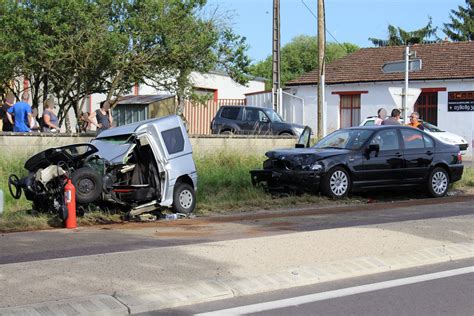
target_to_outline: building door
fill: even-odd
[[[438,92],[422,92],[416,102],[414,106],[414,110],[420,114],[420,118],[423,120],[435,125],[437,125],[438,100]]]
[[[346,95],[340,95],[340,127],[343,128],[354,126],[358,126],[360,124],[361,94],[348,94]]]

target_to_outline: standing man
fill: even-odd
[[[400,123],[400,119],[401,111],[397,109],[393,109],[391,112],[391,116],[383,121],[381,124],[382,125],[401,125]]]
[[[8,119],[13,126],[13,132],[30,132],[30,123],[32,120],[32,111],[31,107],[27,102],[29,98],[28,93],[24,92],[22,96],[22,101],[16,102],[12,107],[8,109],[7,113]],[[14,121],[12,116],[12,115],[14,116]]]
[[[419,123],[419,114],[418,112],[414,112],[410,115],[409,120],[410,118],[410,123],[407,125],[409,126],[420,129],[420,130],[424,130],[424,127],[420,121]]]

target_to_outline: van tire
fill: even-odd
[[[178,213],[189,214],[193,212],[196,204],[196,197],[195,192],[193,187],[187,183],[184,182],[180,182],[176,184],[173,195],[173,209]]]
[[[97,172],[91,168],[87,167],[82,168],[78,169],[72,173],[71,180],[76,190],[76,203],[81,204],[87,204],[96,201],[99,197],[101,195],[103,183],[101,176]]]

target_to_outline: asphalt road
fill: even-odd
[[[388,223],[434,218],[454,217],[474,214],[474,196],[459,196],[440,199],[430,199],[384,203],[365,204],[350,206],[311,208],[276,212],[264,211],[256,213],[173,221],[162,221],[150,223],[134,223],[89,227],[84,227],[74,230],[59,229],[46,231],[0,234],[0,264],[4,264],[107,253],[182,245],[216,241],[277,235],[296,232],[313,231],[335,228]]]
[[[356,278],[304,287],[227,300],[141,314],[142,316],[149,315],[204,315],[208,316],[221,315],[256,315],[260,316],[297,315],[408,315],[474,315],[474,260],[459,261],[363,277]],[[458,275],[450,276],[444,276],[449,273]],[[302,303],[306,300],[311,302]],[[404,284],[409,281],[413,283]]]

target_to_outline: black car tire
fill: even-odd
[[[87,204],[92,202],[96,200],[100,195],[102,191],[102,185],[103,185],[101,176],[97,172],[91,168],[87,167],[83,167],[74,171],[72,175],[71,180],[76,190],[76,203],[83,204]]]
[[[334,167],[325,174],[322,179],[321,190],[323,194],[331,198],[336,199],[345,198],[349,194],[351,187],[351,181],[350,176],[344,168],[340,167]]]
[[[284,133],[280,133],[279,136],[294,136],[294,135],[288,132],[282,132]]]
[[[445,196],[448,190],[450,180],[449,179],[449,175],[445,168],[437,167],[432,170],[428,179],[428,191],[430,196],[435,197],[441,197]]]
[[[173,206],[174,210],[178,213],[188,214],[192,213],[195,207],[196,203],[196,197],[195,192],[193,187],[187,183],[183,182],[180,182],[176,184],[173,195]]]

